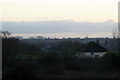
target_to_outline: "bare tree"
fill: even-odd
[[[3,39],[4,38],[9,38],[11,34],[12,33],[10,33],[7,31],[1,31]]]

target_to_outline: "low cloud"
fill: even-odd
[[[43,34],[58,34],[69,33],[73,33],[77,34],[75,33],[82,35],[90,35],[92,36],[94,34],[99,34],[99,36],[101,32],[103,36],[103,32],[105,37],[105,33],[107,37],[108,35],[108,33],[112,33],[113,28],[114,29],[117,29],[117,23],[112,21],[107,21],[99,23],[83,22],[76,22],[67,20],[65,21],[47,21],[31,22],[2,22],[2,29],[4,30],[8,30],[9,32],[19,34],[17,33],[22,34],[38,34],[36,33]]]

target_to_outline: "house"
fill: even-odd
[[[94,42],[90,42],[86,44],[84,50],[85,48],[84,52],[79,52],[75,55],[79,58],[93,58],[98,57],[99,58],[104,56],[104,55],[107,51],[108,50],[104,48],[98,44]]]

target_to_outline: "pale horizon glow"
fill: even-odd
[[[89,35],[85,35],[83,32],[81,35],[77,33],[64,33],[50,34],[14,34],[10,35],[15,37],[18,36],[23,36],[23,38],[27,38],[32,37],[42,36],[46,38],[60,38],[58,39],[67,38],[85,38],[87,36],[89,38],[112,38],[111,34],[112,36],[112,33],[107,32],[107,36],[105,32],[102,32],[100,33],[93,34]]]

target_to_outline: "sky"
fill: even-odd
[[[48,21],[58,22],[62,21],[66,21],[69,22],[74,23],[78,22],[79,24],[86,23],[93,23],[97,26],[96,24],[99,23],[103,23],[103,24],[107,21],[114,23],[118,22],[118,1],[120,0],[0,0],[0,22],[31,22],[46,21],[46,25]],[[45,33],[48,30],[44,30],[44,28],[40,26],[43,26],[43,24],[39,24],[39,29],[43,30],[43,32],[40,31],[39,33],[42,33],[47,34],[49,33]],[[65,33],[69,34],[67,30],[65,32],[66,27],[65,24],[61,26],[65,27],[60,30],[61,34]],[[78,24],[74,24],[72,27],[69,28],[74,30],[72,30],[72,33],[77,33],[75,34],[78,35],[80,34],[76,32],[73,28]],[[48,29],[49,30],[54,23],[52,23],[45,29]],[[12,30],[11,32],[15,33],[21,33],[24,31],[19,31],[17,32]],[[112,26],[111,31],[109,29],[109,33],[111,33],[113,32],[113,28]],[[79,26],[79,31],[83,30],[80,27],[82,26]],[[103,32],[105,33],[105,31],[98,31],[96,31],[100,33]],[[57,32],[55,33],[54,31],[54,34],[58,34]],[[98,30],[101,28],[99,26]],[[11,29],[15,29],[13,28],[11,27]],[[87,28],[85,25],[84,28],[85,26],[87,30]],[[61,25],[60,22],[59,25]],[[107,29],[106,32],[108,32]],[[98,34],[94,35],[95,36]],[[90,24],[89,26],[91,26]],[[38,33],[37,31],[36,33]],[[85,32],[84,34],[86,34]],[[57,25],[56,26],[57,28]],[[116,26],[115,27],[116,29]],[[4,30],[4,27],[3,28]],[[25,35],[25,32],[24,33]]]
[[[111,19],[116,22],[117,21],[117,17],[118,3],[119,0],[1,0],[1,2],[0,4],[2,8],[1,7],[2,18],[0,18],[0,21],[35,21],[52,20],[67,20],[80,21],[97,22],[102,22]]]

